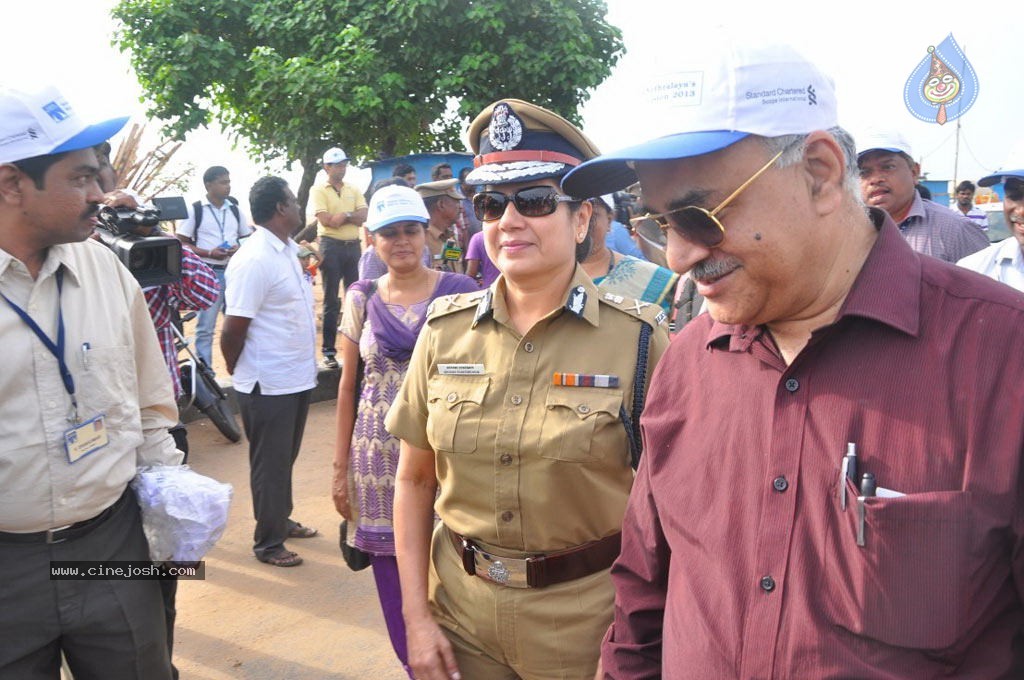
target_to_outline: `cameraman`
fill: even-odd
[[[179,323],[179,310],[199,310],[211,307],[218,298],[220,288],[215,274],[190,248],[182,248],[181,279],[177,283],[146,287],[142,289],[172,383],[176,400],[181,397],[182,391],[176,348],[171,325]],[[94,147],[100,170],[98,177],[99,185],[104,194],[104,203],[112,207],[135,210],[139,207],[139,198],[129,191],[116,189],[117,176],[109,158],[111,147],[107,141]],[[176,602],[177,579],[166,579],[159,581],[163,597],[167,636],[168,656],[172,656]],[[184,455],[182,463],[187,462],[188,453],[187,430],[180,421],[169,430],[178,448]],[[156,225],[150,227],[140,226],[133,233],[141,237],[165,235]],[[179,671],[172,665],[172,677],[177,680]]]
[[[176,283],[142,288],[151,315],[174,388],[175,397],[180,398],[182,391],[177,353],[171,326],[177,322],[179,310],[198,311],[210,308],[218,299],[220,288],[215,272],[189,248],[182,248],[181,279]],[[105,205],[128,209],[137,209],[140,203],[139,198],[131,192],[116,189],[116,175],[109,158],[111,146],[105,142],[94,148],[101,167],[99,178],[100,185],[105,194]],[[185,454],[187,460],[188,448],[184,425],[180,423],[170,431],[179,449]],[[136,235],[145,237],[167,235],[157,226],[141,226],[132,231]]]

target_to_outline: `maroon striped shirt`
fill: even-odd
[[[615,617],[601,653],[605,672],[610,678],[973,678],[1024,677],[1024,482],[1021,463],[1024,450],[1024,366],[1020,350],[1024,329],[1024,294],[941,261],[913,253],[888,217],[835,323],[814,333],[809,343],[788,368],[765,329],[720,325],[704,316],[694,320],[672,344],[657,368],[643,420],[645,454],[625,518],[622,554],[612,571],[616,589]],[[860,472],[873,472],[881,486],[907,495],[866,500],[865,546],[857,546],[857,490],[847,481],[849,507],[840,508],[841,460],[850,441],[857,445]]]

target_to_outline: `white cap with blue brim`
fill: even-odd
[[[425,224],[429,222],[429,214],[420,195],[414,189],[404,186],[391,185],[383,187],[374,193],[370,201],[366,223],[366,227],[370,232],[374,232],[384,227],[400,222],[413,221]]]
[[[563,192],[576,197],[594,197],[624,188],[637,182],[632,162],[679,159],[715,152],[733,144],[750,135],[772,137],[830,129],[838,124],[834,81],[789,45],[740,43],[723,38],[712,48],[703,47],[690,56],[675,61],[673,71],[655,76],[643,87],[637,101],[631,105],[631,128],[643,134],[648,140],[590,160],[571,170],[562,181]]]
[[[67,99],[57,88],[50,86],[31,92],[12,89],[0,89],[0,163],[8,163],[38,156],[48,155],[89,148],[107,140],[121,130],[128,121],[128,117],[120,117],[92,123],[85,121]]]

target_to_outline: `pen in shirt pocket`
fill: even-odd
[[[839,490],[841,509],[845,512],[847,505],[847,496],[846,479],[850,480],[857,486],[857,467],[856,444],[850,441],[847,445],[847,452],[844,456],[841,462],[841,466],[839,484]]]
[[[84,368],[87,369],[89,368],[89,352],[91,349],[90,343],[86,342],[82,344],[82,363]]]

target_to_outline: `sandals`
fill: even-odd
[[[306,527],[299,523],[296,523],[289,528],[288,538],[295,538],[299,539],[315,537],[318,533],[318,530],[311,527]]]
[[[261,556],[257,555],[257,559],[264,563],[279,567],[291,567],[300,565],[303,561],[301,557],[297,554],[287,550],[282,549],[278,551]]]

